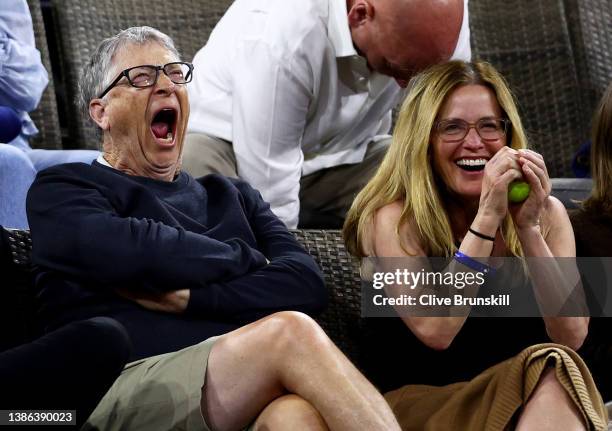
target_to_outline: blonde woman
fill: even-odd
[[[450,257],[474,270],[478,264],[476,258],[489,256],[552,257],[575,255],[573,232],[563,205],[550,195],[551,184],[542,156],[527,148],[527,141],[512,95],[500,74],[487,63],[450,62],[430,69],[415,78],[400,114],[390,149],[376,174],[355,200],[345,222],[344,235],[349,251],[360,257],[436,256]],[[527,348],[514,357],[485,371],[472,381],[439,388],[408,385],[386,395],[404,429],[448,429],[448,420],[454,420],[453,429],[488,429],[558,430],[605,429],[605,415],[602,403],[587,368],[573,350],[579,348],[587,334],[588,317],[551,317],[541,318],[549,341],[556,343]],[[490,319],[477,319],[479,324],[466,324],[466,317],[421,317],[407,316],[400,319],[430,358],[450,349],[464,326],[477,335],[478,326],[487,327]],[[554,296],[556,287],[564,284],[560,273],[539,273],[527,264],[535,296]],[[508,187],[514,181],[523,179],[532,188],[527,199],[520,204],[508,204]],[[455,351],[446,367],[466,359],[465,352]],[[486,357],[490,340],[480,338],[481,348],[476,356]],[[405,361],[404,368],[416,367],[409,356]],[[422,372],[432,363],[422,362],[416,372]],[[496,338],[513,338],[501,333]],[[576,391],[587,396],[575,398]]]

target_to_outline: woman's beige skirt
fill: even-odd
[[[408,385],[386,394],[386,398],[404,431],[479,430],[501,430],[511,429],[516,418],[516,414],[525,404],[539,381],[542,374],[547,367],[554,367],[557,379],[565,389],[588,425],[589,430],[605,431],[607,426],[607,412],[588,369],[580,357],[571,349],[555,344],[542,344],[529,347],[516,356],[490,368],[469,382],[463,382],[441,387],[418,385]]]

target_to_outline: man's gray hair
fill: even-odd
[[[158,30],[147,26],[133,27],[123,30],[116,35],[103,40],[98,46],[91,56],[89,60],[82,69],[78,85],[78,104],[85,118],[89,118],[89,102],[95,98],[116,78],[113,63],[114,56],[124,47],[130,44],[142,45],[153,42],[158,43],[176,56],[177,60],[180,60],[180,56],[171,38]]]

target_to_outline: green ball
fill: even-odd
[[[510,202],[514,203],[518,203],[522,202],[526,200],[530,192],[530,185],[524,181],[514,181],[509,185],[508,194],[508,198]]]

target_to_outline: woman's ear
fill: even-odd
[[[106,104],[103,99],[93,99],[89,105],[89,114],[93,121],[104,131],[108,130],[108,117],[105,108],[106,108]]]

